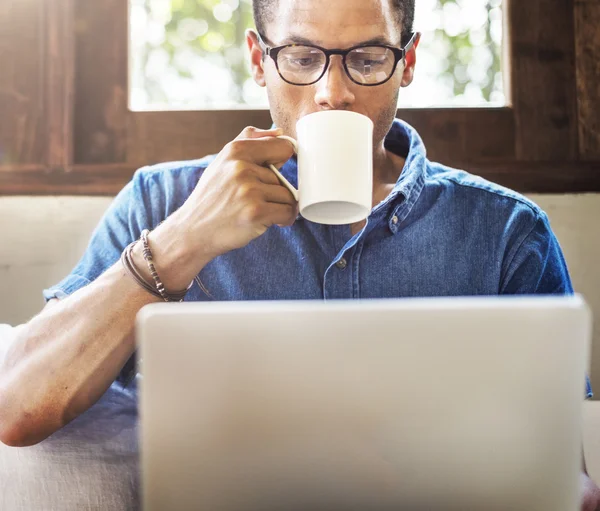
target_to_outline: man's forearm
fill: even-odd
[[[145,305],[158,300],[135,284],[118,262],[94,282],[62,301],[45,309],[28,323],[20,326],[0,370],[0,439],[10,445],[31,445],[44,439],[86,410],[102,396],[135,349],[134,328],[136,314]]]
[[[0,369],[0,440],[10,445],[31,445],[44,439],[85,411],[105,393],[135,349],[134,328],[136,315],[143,306],[161,300],[138,285],[131,277],[119,261],[96,280],[55,305],[47,306],[39,315],[20,327]],[[151,242],[155,265],[167,289],[184,289],[211,258],[190,243],[185,223],[181,221],[183,207],[153,231]],[[133,252],[136,268],[152,283],[139,242]],[[209,246],[197,235],[193,238],[204,246]]]

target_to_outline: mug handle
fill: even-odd
[[[273,164],[269,164],[269,168],[273,171],[278,178],[282,185],[286,187],[290,192],[293,196],[297,203],[299,199],[298,190],[292,186],[289,182],[279,171]],[[285,135],[282,135],[277,137],[278,138],[286,140],[291,143],[293,147],[296,154],[298,154],[298,146],[297,141],[290,137]]]

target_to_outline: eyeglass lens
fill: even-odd
[[[318,80],[321,76],[327,63],[327,57],[319,48],[297,45],[283,48],[277,56],[279,71],[285,80],[299,85],[312,83]],[[376,84],[386,81],[393,71],[395,59],[393,52],[387,48],[379,46],[355,48],[346,55],[346,64],[347,72],[352,80],[360,84]]]

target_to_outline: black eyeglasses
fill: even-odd
[[[329,66],[331,55],[338,55],[342,56],[344,70],[352,82],[364,86],[376,86],[387,82],[393,75],[400,61],[404,62],[407,53],[412,47],[419,33],[413,33],[404,48],[397,48],[392,46],[367,44],[355,46],[345,50],[339,49],[326,49],[315,45],[291,44],[275,47],[270,47],[265,44],[263,35],[259,35],[259,40],[265,54],[273,59],[279,74],[284,81],[290,84],[302,86],[311,85],[320,80],[326,72]]]

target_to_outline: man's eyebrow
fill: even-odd
[[[322,46],[307,38],[297,35],[291,35],[283,40],[282,45],[291,44],[297,44],[313,46]],[[367,45],[377,45],[394,46],[382,36],[378,36],[373,38],[353,44],[349,47]]]

